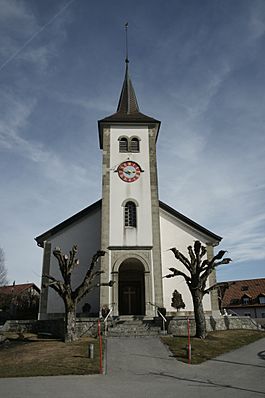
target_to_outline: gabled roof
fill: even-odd
[[[37,245],[43,247],[44,241],[48,239],[57,233],[77,222],[97,210],[101,210],[102,200],[98,200],[98,201],[87,207],[54,227],[35,238]],[[159,201],[160,208],[169,213],[173,216],[195,229],[202,233],[219,242],[222,238],[200,225],[185,216],[172,208],[163,202]]]
[[[125,76],[118,104],[117,111],[113,114],[102,119],[98,121],[99,132],[100,148],[102,148],[102,141],[103,127],[110,124],[123,124],[130,123],[142,125],[142,124],[146,124],[150,125],[154,124],[158,125],[158,131],[160,126],[160,121],[159,121],[140,112],[136,96],[130,77],[129,78],[128,63],[129,62],[126,58],[126,67]]]
[[[90,214],[96,210],[101,209],[101,205],[102,201],[101,199],[96,202],[70,217],[64,221],[47,231],[35,238],[36,241],[38,245],[39,246],[43,247],[44,241],[45,241],[54,235],[58,232],[59,232]]]
[[[29,283],[25,284],[22,284],[2,286],[0,288],[0,294],[13,295],[17,296],[21,294],[30,288],[34,288],[38,293],[40,293],[40,289],[33,283]]]
[[[159,204],[160,208],[186,224],[198,231],[202,233],[219,242],[223,239],[219,236],[215,234],[209,230],[192,220],[185,216],[168,205],[160,201],[159,200]]]
[[[237,300],[240,301],[244,297],[248,297],[254,299],[258,298],[257,297],[265,295],[265,278],[259,278],[257,279],[244,280],[232,281],[228,281],[229,286],[224,295],[223,302],[223,307],[229,307],[233,301]]]

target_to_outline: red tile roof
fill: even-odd
[[[39,288],[33,283],[29,283],[25,284],[21,284],[13,285],[1,286],[0,289],[0,294],[5,294],[9,295],[12,294],[17,296],[18,295],[19,295],[26,290],[32,287],[37,291],[40,292]]]
[[[225,292],[223,300],[223,307],[227,307],[231,305],[231,300],[240,300],[244,297],[248,297],[254,300],[261,295],[265,295],[265,278],[261,278],[257,279],[246,280],[232,281],[228,281],[229,285],[231,283],[229,287]]]

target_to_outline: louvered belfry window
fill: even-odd
[[[128,141],[126,137],[122,137],[124,138],[120,138],[119,143],[119,152],[125,153],[128,152]]]
[[[124,212],[125,220],[125,227],[136,227],[137,220],[136,219],[136,205],[132,201],[128,201],[125,206]]]
[[[130,142],[130,152],[139,152],[139,142],[138,138],[132,138]]]

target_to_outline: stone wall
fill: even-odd
[[[4,331],[20,332],[45,333],[51,334],[53,336],[59,338],[63,338],[64,334],[64,319],[55,319],[53,320],[43,320],[39,321],[35,320],[15,320],[7,321],[1,330]],[[227,316],[215,318],[211,317],[206,317],[207,331],[237,329],[263,330],[259,324],[256,321],[249,317],[232,317]],[[98,318],[77,318],[76,324],[77,328],[77,334],[79,337],[86,336],[96,337],[98,332]],[[168,328],[168,333],[177,336],[187,336],[187,317],[176,317],[169,320],[167,330]],[[190,317],[191,335],[195,335],[195,322],[194,318]],[[104,322],[101,322],[101,330],[104,331]]]
[[[64,319],[54,319],[52,320],[10,320],[5,323],[1,330],[3,331],[27,333],[47,333],[57,338],[64,338]],[[97,336],[98,320],[94,318],[89,318],[85,319],[84,318],[80,319],[77,319],[76,323],[77,329],[77,333],[79,337],[84,336],[89,336],[93,337]],[[101,326],[104,328],[104,325]]]
[[[7,320],[1,329],[2,331],[15,332],[21,332],[21,333],[25,332],[29,332],[36,333],[37,331],[37,320]]]
[[[260,330],[261,328],[252,318],[248,317],[239,317],[229,316],[214,318],[211,316],[206,318],[206,326],[208,333],[209,331],[222,330],[241,329]],[[170,320],[168,326],[168,333],[173,335],[180,336],[187,336],[187,318],[176,317]],[[191,335],[195,335],[195,322],[194,318],[190,318]]]

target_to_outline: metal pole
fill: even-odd
[[[188,317],[187,321],[188,333],[188,363],[190,366],[191,362],[191,345],[190,330],[190,320]]]
[[[92,342],[90,345],[89,343],[88,351],[88,355],[90,359],[94,359],[94,345]]]
[[[98,328],[99,344],[99,371],[101,375],[103,373],[102,368],[102,342],[101,327],[101,323],[99,319],[98,322]]]

